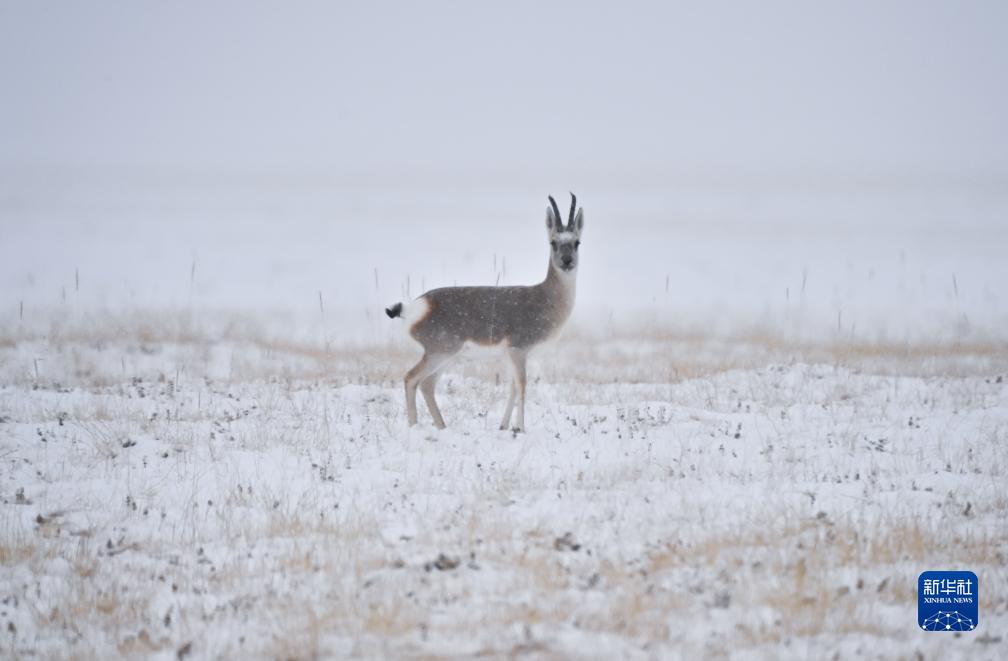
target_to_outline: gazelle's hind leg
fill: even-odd
[[[508,354],[514,369],[514,385],[511,400],[517,399],[517,416],[515,429],[519,431],[524,431],[525,427],[524,420],[524,414],[526,387],[526,365],[527,353],[525,350],[511,349]],[[509,405],[507,408],[507,419],[510,418],[511,407],[512,401],[509,400]]]
[[[440,429],[444,429],[446,425],[435,399],[435,389],[437,381],[440,375],[440,371],[435,371],[423,380],[420,384],[420,390],[422,394],[436,426]]]
[[[430,376],[442,368],[455,354],[436,354],[427,352],[414,367],[407,372],[404,381],[408,422],[411,426],[417,424],[416,393],[417,387]],[[445,426],[439,412],[435,416],[435,422],[440,427]],[[431,398],[427,400],[429,408],[433,399],[433,385],[431,391]],[[437,410],[436,402],[431,410],[433,416]],[[426,400],[427,393],[423,392]]]

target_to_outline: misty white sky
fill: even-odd
[[[370,332],[392,332],[380,308],[433,287],[456,284],[532,283],[544,275],[548,249],[543,220],[548,192],[565,207],[572,188],[586,208],[577,314],[602,315],[644,310],[689,329],[758,327],[788,333],[878,337],[1003,335],[1008,311],[1002,292],[1008,266],[1002,254],[1008,227],[1008,2],[782,2],[611,3],[487,3],[13,2],[0,2],[0,323],[44,321],[43,309],[291,309],[319,323],[320,297],[340,333],[361,321]]]
[[[630,184],[680,176],[881,176],[1001,180],[1008,175],[1008,84],[1008,2],[822,2],[568,3],[437,3],[3,2],[0,6],[0,166],[200,173],[230,172],[287,175],[355,175],[434,180],[548,177],[550,182],[613,179]]]

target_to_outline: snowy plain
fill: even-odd
[[[545,270],[544,192],[530,188],[432,192],[420,185],[386,191],[353,182],[190,181],[148,177],[87,180],[18,172],[4,177],[0,247],[0,651],[13,658],[221,658],[466,657],[599,658],[1005,658],[1008,623],[1008,264],[1008,195],[994,186],[808,184],[782,189],[755,182],[710,186],[701,183],[581,191],[587,217],[575,316],[565,334],[533,360],[525,435],[496,430],[506,388],[503,365],[464,362],[443,379],[438,395],[450,429],[437,432],[421,407],[421,426],[406,427],[400,378],[420,352],[380,308],[443,284],[533,283]],[[916,628],[916,575],[929,569],[969,569],[981,579],[980,627],[971,634],[935,635]]]

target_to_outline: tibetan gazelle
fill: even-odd
[[[524,410],[526,390],[526,361],[530,350],[556,334],[570,316],[574,303],[580,237],[584,224],[583,209],[577,209],[576,196],[572,194],[568,222],[565,227],[554,199],[549,196],[546,219],[550,249],[550,257],[546,277],[541,283],[530,286],[512,286],[450,287],[431,290],[408,304],[398,303],[385,310],[389,317],[402,317],[408,325],[410,334],[424,347],[424,357],[405,375],[405,391],[408,422],[413,425],[417,423],[416,391],[419,386],[436,426],[444,429],[445,423],[435,399],[435,386],[441,370],[469,344],[505,349],[513,370],[513,381],[500,429],[508,429],[514,407],[517,400],[516,430],[525,431]]]

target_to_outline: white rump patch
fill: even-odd
[[[411,327],[424,317],[428,312],[430,308],[430,303],[422,296],[403,306],[401,317],[408,327]]]

